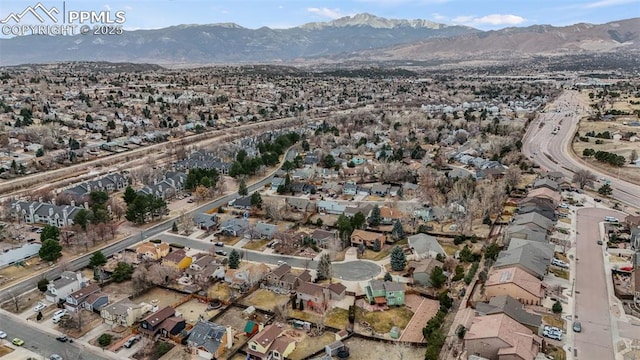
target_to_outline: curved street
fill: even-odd
[[[572,140],[581,117],[588,115],[589,110],[587,105],[581,102],[578,96],[578,92],[573,90],[565,90],[555,101],[547,106],[544,113],[540,113],[536,120],[532,121],[523,140],[522,152],[542,168],[548,171],[561,171],[570,181],[575,170],[588,168],[598,178],[606,178],[611,181],[611,186],[613,190],[612,197],[623,203],[635,207],[640,203],[640,186],[617,178],[590,166],[574,157],[570,148]],[[555,136],[553,130],[556,125],[560,128]]]

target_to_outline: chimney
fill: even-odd
[[[232,330],[230,326],[227,326],[226,331],[227,338],[227,342],[226,345],[227,349],[231,349],[233,345],[233,337]]]
[[[71,200],[70,205],[72,206],[70,207],[75,207],[76,205],[75,204],[75,200]]]
[[[85,201],[84,204],[84,208],[88,210],[89,208],[88,202]]]

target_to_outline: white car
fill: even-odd
[[[0,339],[5,339],[7,336],[7,334],[3,331],[0,330]]]
[[[605,218],[604,216],[604,221],[609,222],[619,222],[619,219],[616,218],[611,216],[606,216]]]
[[[54,318],[59,317],[61,317],[67,314],[67,310],[66,309],[62,309],[57,311],[56,311],[53,316]]]
[[[565,203],[562,203],[560,204],[559,205],[560,208],[568,209],[569,207],[569,205]]]
[[[40,302],[33,308],[34,313],[35,312],[39,312],[47,307],[46,306],[44,303]]]

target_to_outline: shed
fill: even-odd
[[[400,336],[402,332],[403,331],[399,328],[395,326],[390,330],[390,337],[394,339],[398,339]]]
[[[337,356],[337,353],[344,348],[345,344],[341,341],[336,341],[325,346],[325,353],[330,356]]]

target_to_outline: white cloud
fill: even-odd
[[[638,0],[601,0],[595,2],[589,3],[584,6],[586,8],[598,8],[612,6],[630,3],[638,2]]]
[[[344,16],[340,11],[339,9],[320,8],[310,7],[312,8],[307,8],[307,11],[314,14],[332,19],[336,19]]]
[[[492,14],[480,17],[473,15],[465,15],[452,18],[435,13],[433,17],[436,21],[445,22],[449,22],[455,24],[474,26],[490,25],[494,26],[501,25],[516,25],[524,23],[526,19],[520,16],[509,14]]]

